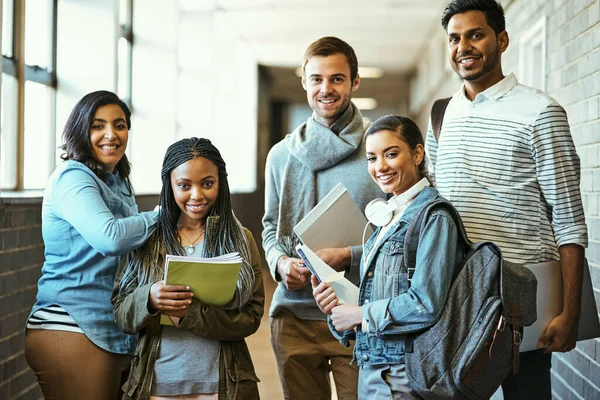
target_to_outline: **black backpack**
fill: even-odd
[[[536,321],[536,296],[537,282],[534,275],[526,267],[503,260],[500,249],[492,242],[470,243],[457,210],[446,199],[438,198],[426,206],[408,227],[405,243],[405,261],[410,273],[414,271],[419,235],[433,208],[443,207],[451,212],[459,232],[460,239],[467,249],[465,256],[458,267],[442,314],[438,321],[426,330],[415,334],[413,350],[405,355],[407,376],[413,389],[426,399],[489,399],[501,384],[511,370],[515,375],[519,367],[519,350],[523,326],[529,326]]]

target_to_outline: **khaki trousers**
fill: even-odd
[[[275,355],[285,400],[299,400],[303,399],[318,400],[331,400],[331,391],[329,375],[330,370],[333,374],[339,400],[357,400],[358,368],[356,364],[349,364],[352,359],[353,347],[345,348],[332,335],[325,321],[300,320],[288,314],[283,313],[270,319],[271,333],[271,342]]]
[[[110,353],[93,344],[84,334],[63,331],[49,330],[35,330],[29,329],[25,341],[25,356],[28,363],[35,373],[45,399],[50,400],[114,400],[118,399],[122,379],[130,364],[130,355],[125,355]]]

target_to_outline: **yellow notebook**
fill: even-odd
[[[242,264],[242,257],[237,253],[230,253],[218,257],[208,258],[166,255],[164,283],[170,285],[189,285],[196,299],[206,304],[218,306],[223,306],[230,302],[233,298]],[[161,315],[161,325],[173,325],[167,315]]]

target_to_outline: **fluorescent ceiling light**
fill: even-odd
[[[381,78],[383,75],[383,71],[381,68],[375,67],[359,67],[358,72],[360,77],[363,78]],[[302,67],[299,67],[295,69],[295,73],[297,77],[302,77],[303,75]]]
[[[383,75],[383,71],[381,68],[375,67],[359,67],[358,72],[360,77],[363,78],[381,78]]]
[[[352,98],[352,102],[361,110],[371,110],[376,109],[378,104],[376,100],[373,98]]]

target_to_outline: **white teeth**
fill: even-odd
[[[334,102],[336,100],[328,100],[322,99],[319,101],[325,104],[330,104]]]
[[[378,177],[378,179],[383,181],[388,179],[394,176],[394,174],[389,174],[385,175],[382,175]]]
[[[116,150],[117,148],[117,146],[115,145],[110,145],[112,146],[106,145],[100,146],[102,148],[100,149],[107,150]]]

